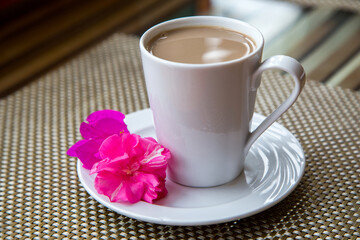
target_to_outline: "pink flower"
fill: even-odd
[[[88,122],[82,122],[80,126],[80,133],[84,139],[79,141],[69,148],[67,155],[79,158],[82,163],[84,168],[91,169],[94,163],[98,162],[102,159],[99,153],[99,149],[103,141],[108,137],[114,134],[125,133],[129,132],[126,125],[123,120],[124,120],[125,116],[120,112],[112,110],[100,110],[102,111],[97,111],[89,115],[86,120]]]
[[[170,152],[159,144],[152,138],[142,138],[135,134],[124,133],[113,135],[104,140],[99,150],[100,156],[104,160],[95,163],[90,172],[90,174],[98,173],[95,179],[95,187],[98,193],[108,196],[111,202],[119,202],[124,201],[134,203],[142,200],[151,203],[156,199],[164,197],[167,193],[165,186],[165,179],[166,175],[167,161],[170,157]]]
[[[165,184],[167,161],[170,157],[170,152],[159,144],[152,138],[142,138],[135,134],[130,134],[124,121],[125,116],[120,112],[109,110],[103,110],[92,113],[87,117],[86,122],[81,123],[80,130],[83,139],[79,141],[69,148],[67,154],[74,157],[78,157],[83,164],[83,168],[90,169],[90,174],[96,173],[95,181],[94,185],[99,194],[103,194],[109,197],[110,201],[115,202],[119,202],[123,201],[133,203],[143,200],[151,203],[155,200],[166,196],[167,192]]]

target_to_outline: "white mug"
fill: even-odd
[[[172,157],[168,163],[168,177],[173,181],[190,187],[210,187],[220,185],[233,180],[243,172],[245,158],[250,147],[259,136],[296,101],[305,83],[305,74],[302,66],[293,58],[286,56],[274,56],[261,63],[262,52],[264,43],[263,36],[257,29],[246,23],[238,20],[228,18],[212,16],[197,16],[176,19],[161,23],[147,30],[140,39],[141,54],[150,107],[153,112],[156,135],[158,142],[170,150]],[[155,36],[162,32],[187,26],[215,26],[230,29],[250,36],[256,42],[256,49],[248,55],[237,59],[225,62],[202,64],[193,64],[173,62],[162,59],[151,54],[146,48],[147,43]],[[280,69],[288,73],[293,77],[295,84],[294,88],[290,96],[252,132],[250,132],[251,120],[253,115],[257,88],[259,87],[261,73],[268,69]]]

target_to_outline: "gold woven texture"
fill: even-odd
[[[306,156],[306,172],[298,187],[284,200],[270,209],[256,215],[233,222],[209,226],[192,226],[188,227],[166,226],[138,221],[118,214],[101,205],[88,194],[79,182],[76,171],[76,159],[66,156],[66,150],[81,137],[78,128],[87,115],[94,111],[104,109],[113,109],[128,113],[149,107],[147,99],[138,46],[138,38],[120,34],[115,34],[110,38],[9,96],[0,100],[0,152],[1,156],[0,179],[0,239],[92,239],[160,239],[227,239],[258,238],[273,239],[286,237],[332,239],[360,238],[359,226],[360,222],[359,203],[360,145],[359,127],[360,119],[360,94],[347,90],[327,87],[309,80],[298,102],[278,121],[294,134],[303,146]],[[274,72],[267,72],[264,77],[257,99],[256,112],[267,115],[288,96],[292,88],[292,82],[289,76]]]

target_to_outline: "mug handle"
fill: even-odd
[[[247,154],[251,146],[263,132],[281,116],[285,112],[292,106],[297,99],[303,88],[305,84],[306,80],[305,72],[301,64],[296,60],[288,56],[278,55],[269,58],[263,62],[253,75],[250,86],[250,91],[255,92],[260,85],[261,78],[261,74],[266,70],[273,69],[279,69],[289,73],[292,77],[294,81],[295,85],[293,90],[289,97],[274,111],[252,132],[249,133],[245,146],[245,153]]]

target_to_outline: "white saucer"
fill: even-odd
[[[83,169],[81,162],[77,164],[79,179],[89,194],[102,204],[120,214],[140,220],[154,223],[172,225],[203,225],[220,223],[243,218],[258,213],[271,207],[282,200],[294,190],[303,175],[305,166],[305,158],[301,146],[295,137],[285,128],[278,123],[274,123],[253,145],[246,159],[245,170],[236,180],[221,186],[209,188],[196,188],[186,187],[167,180],[166,185],[169,193],[166,197],[151,204],[142,201],[135,204],[117,203],[110,202],[106,196],[98,194],[94,187],[94,181],[95,175],[89,175],[89,170]],[[125,121],[130,132],[145,136],[155,137],[151,110],[145,109],[126,116]],[[254,113],[253,127],[257,126],[265,117]]]

